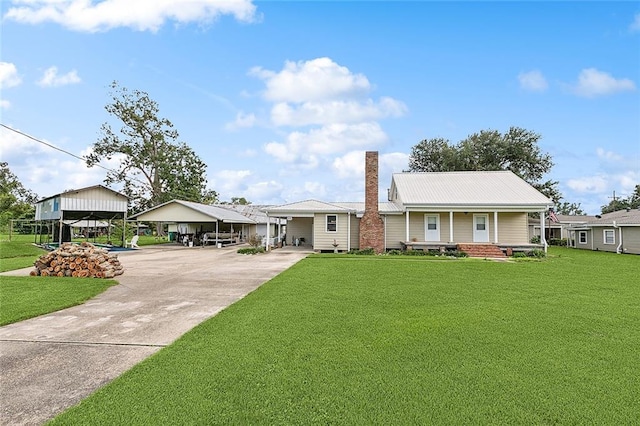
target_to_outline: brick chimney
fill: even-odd
[[[378,151],[367,151],[365,155],[365,211],[363,216],[360,221],[360,235],[359,246],[360,250],[369,248],[373,248],[377,254],[384,252],[384,224],[378,209]]]

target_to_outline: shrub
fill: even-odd
[[[526,253],[522,252],[514,252],[512,256],[514,258],[525,258],[527,257]]]
[[[454,250],[449,250],[451,251],[447,251],[444,253],[448,256],[452,256],[458,258],[464,258],[468,257],[468,254],[466,252],[462,251]]]
[[[538,249],[534,249],[529,252],[529,256],[532,257],[538,258],[542,258],[546,257],[546,253],[542,250]]]
[[[260,253],[264,253],[265,251],[264,247],[249,247],[247,248],[241,248],[237,250],[238,255],[239,254],[249,254],[251,255]]]
[[[541,241],[540,236],[535,236],[531,238],[530,242],[533,244],[540,244]]]
[[[400,255],[405,254],[400,250],[395,249],[387,252],[386,254],[392,256]]]
[[[247,243],[251,246],[255,248],[261,247],[262,245],[262,241],[263,237],[262,236],[257,234],[253,234],[248,238]]]
[[[553,238],[548,241],[549,245],[558,246],[566,246],[567,244],[567,239],[561,239]]]
[[[375,252],[373,248],[368,248],[360,250],[356,250],[354,249],[349,251],[348,254],[361,255],[375,255]]]

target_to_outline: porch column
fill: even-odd
[[[219,223],[216,219],[216,241],[215,239],[216,249],[218,246],[219,230]]]
[[[282,242],[281,237],[282,233],[281,228],[281,222],[280,218],[277,218],[278,230],[278,242],[280,243]]]
[[[405,213],[406,223],[406,231],[405,242],[407,242],[410,240],[409,235],[409,212],[408,209]]]
[[[542,245],[543,243],[545,254],[547,251],[547,247],[548,247],[545,235],[545,217],[546,211],[542,211],[541,213],[540,211],[540,226],[541,232],[540,241]]]
[[[494,243],[497,244],[498,244],[498,212],[496,211],[494,211]]]
[[[454,241],[454,227],[453,225],[454,213],[455,212],[451,211],[449,213],[449,243],[453,243]]]
[[[347,243],[347,251],[350,251],[351,249],[351,215],[349,211],[348,213],[348,219],[347,226],[348,230]]]
[[[270,218],[267,212],[267,216],[266,235],[266,243],[265,250],[268,251],[269,251],[269,247],[270,231]]]

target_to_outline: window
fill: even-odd
[[[603,229],[604,244],[615,244],[615,233],[613,229],[605,229],[604,231]]]
[[[585,231],[579,231],[578,238],[579,243],[582,244],[587,244],[587,232]]]
[[[326,218],[326,232],[337,232],[337,215],[327,215]]]

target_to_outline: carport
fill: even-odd
[[[78,223],[83,223],[95,227],[101,221],[107,221],[109,230],[112,220],[123,220],[123,228],[127,217],[128,197],[122,194],[101,185],[96,185],[89,187],[67,191],[43,199],[37,202],[35,218],[37,223],[36,234],[41,239],[35,243],[62,242],[71,242],[71,227]],[[47,232],[43,231],[47,225]],[[124,234],[122,243],[124,247]],[[47,241],[42,241],[45,236]]]
[[[245,241],[248,234],[248,225],[255,224],[253,220],[232,210],[216,206],[181,200],[172,200],[130,217],[138,221],[159,222],[170,224],[170,232],[174,232],[191,242],[200,241],[206,241],[217,245],[230,242],[240,242]]]

